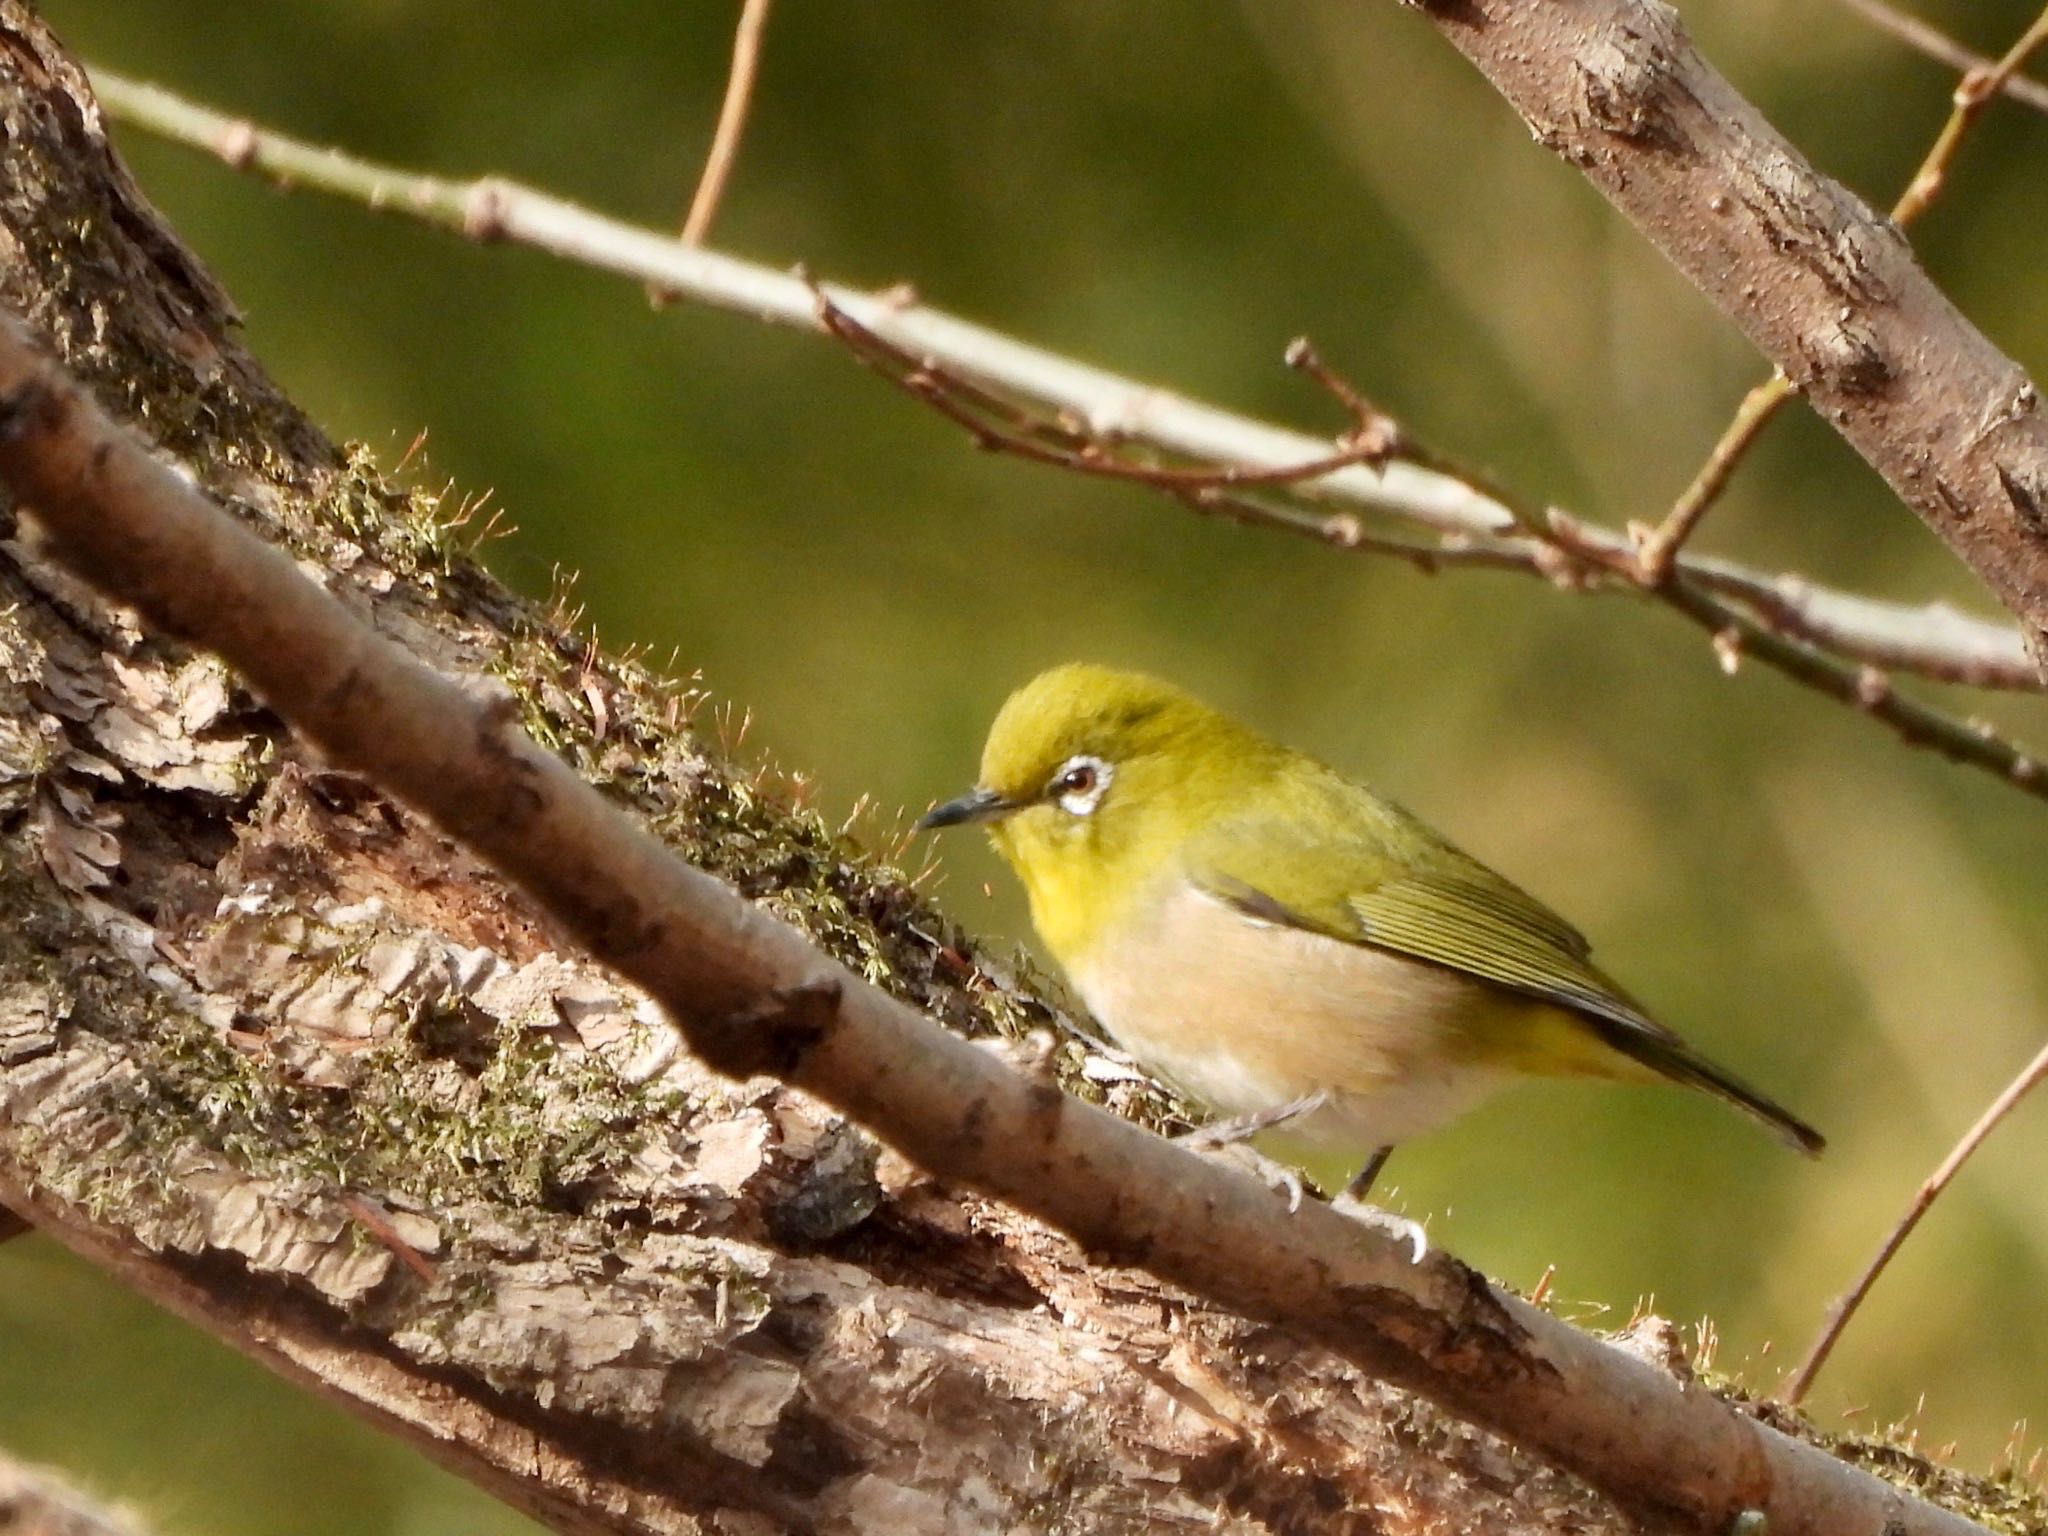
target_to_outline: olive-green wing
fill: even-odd
[[[1409,814],[1340,782],[1299,790],[1314,796],[1291,815],[1230,819],[1189,846],[1189,873],[1203,888],[1257,920],[1285,924],[1454,970],[1515,993],[1559,1006],[1583,1020],[1602,1043],[1664,1076],[1710,1091],[1753,1113],[1802,1150],[1818,1151],[1822,1138],[1790,1113],[1702,1057],[1647,1014],[1593,964],[1585,937],[1535,898],[1447,843]]]
[[[1296,927],[1445,967],[1509,990],[1656,1035],[1668,1035],[1592,965],[1585,937],[1533,898],[1496,876],[1472,876],[1459,869],[1365,870],[1343,895],[1291,904],[1274,892],[1289,888],[1285,878],[1260,879],[1254,874],[1213,866],[1200,876],[1202,886],[1255,919]]]

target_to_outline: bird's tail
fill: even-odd
[[[1648,1030],[1621,1022],[1595,1019],[1593,1023],[1610,1045],[1667,1079],[1706,1091],[1754,1116],[1790,1145],[1809,1156],[1818,1155],[1826,1145],[1823,1135],[1779,1104],[1710,1061],[1661,1028]]]

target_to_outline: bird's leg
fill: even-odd
[[[1364,1202],[1393,1150],[1392,1145],[1383,1145],[1377,1149],[1346,1185],[1343,1192],[1344,1197],[1357,1202]]]
[[[1213,1122],[1177,1137],[1178,1142],[1194,1150],[1222,1147],[1246,1141],[1257,1135],[1315,1112],[1329,1104],[1329,1093],[1321,1089],[1266,1109]]]

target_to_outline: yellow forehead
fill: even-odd
[[[1111,764],[1221,718],[1173,685],[1143,674],[1078,663],[1060,666],[1036,677],[1010,696],[993,722],[983,754],[979,781],[982,786],[1019,799],[1039,793],[1061,766],[1076,756],[1093,756]]]

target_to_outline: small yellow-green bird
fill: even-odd
[[[1276,744],[1157,678],[1075,663],[1046,672],[1010,696],[991,727],[975,788],[923,817],[922,828],[981,822],[1025,885],[1037,933],[1107,1031],[1144,1067],[1224,1118],[1220,1139],[1245,1136],[1328,1191],[1363,1196],[1394,1144],[1439,1125],[1515,1074],[1674,1082],[1706,1090],[1749,1112],[1803,1152],[1818,1153],[1823,1137],[1790,1113],[1710,1062],[1657,1022],[1590,961],[1588,941],[1550,910],[1405,811],[1307,756]]]

